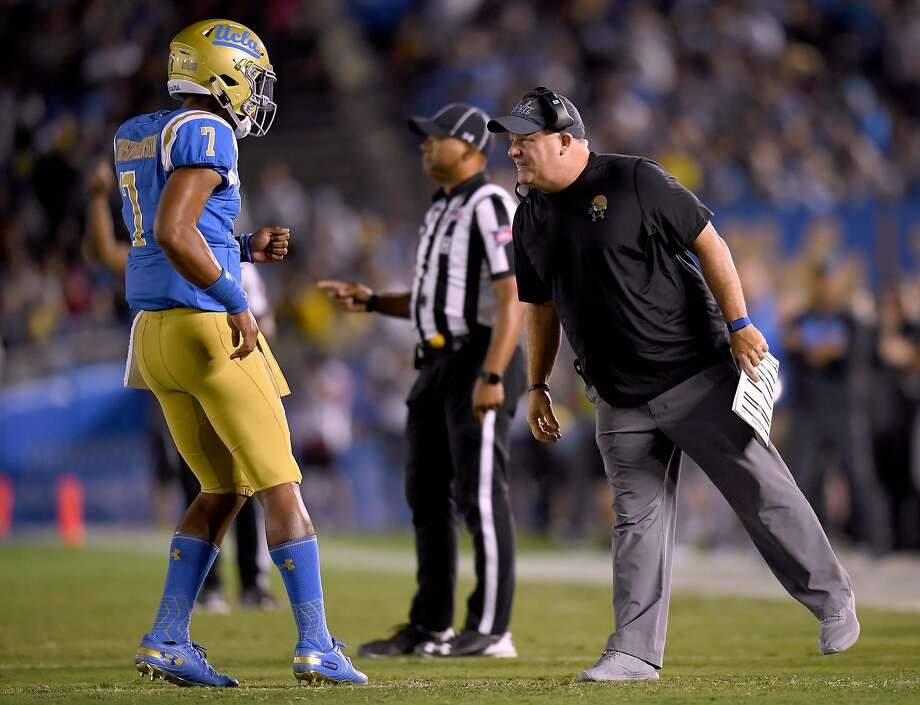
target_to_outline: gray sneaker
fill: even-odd
[[[855,609],[855,595],[851,592],[850,599],[847,605],[840,611],[821,620],[819,636],[819,650],[822,655],[828,655],[844,651],[854,644],[860,635],[860,628]]]
[[[588,682],[631,680],[659,680],[657,669],[640,659],[623,652],[607,649],[601,655],[595,666],[580,673],[578,677],[579,681]]]

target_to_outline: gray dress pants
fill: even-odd
[[[695,461],[732,506],[762,556],[783,587],[820,619],[844,608],[851,594],[850,579],[838,561],[817,518],[774,446],[762,447],[749,428],[730,410],[739,373],[728,361],[705,370],[638,407],[612,408],[591,389],[588,394],[596,402],[597,442],[614,495],[613,555],[615,631],[608,639],[607,648],[628,653],[658,668],[662,666],[667,627],[679,468],[682,452]]]

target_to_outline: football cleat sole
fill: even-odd
[[[152,682],[159,678],[178,686],[183,687],[205,687],[209,688],[216,687],[192,682],[181,678],[145,661],[139,661],[135,663],[140,677],[149,677]]]
[[[325,685],[342,686],[353,686],[358,687],[358,684],[351,681],[341,680],[334,679],[319,673],[311,671],[305,672],[295,672],[295,678],[302,683],[305,683],[310,686],[321,686]]]

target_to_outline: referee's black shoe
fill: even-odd
[[[442,632],[436,632],[411,624],[400,625],[389,638],[372,641],[361,645],[358,650],[358,656],[374,658],[412,655],[418,647],[428,644],[439,646],[454,636],[454,631],[450,628]]]
[[[517,656],[517,652],[512,640],[511,631],[500,635],[484,634],[470,630],[464,630],[457,635],[439,644],[431,642],[419,644],[415,650],[416,655],[431,657],[454,657],[477,656],[497,658],[513,658]]]

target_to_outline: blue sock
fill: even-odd
[[[326,624],[320,575],[318,544],[315,536],[307,536],[281,544],[270,549],[270,553],[274,562],[279,568],[287,591],[299,632],[298,646],[305,646],[321,651],[329,650],[334,645]]]
[[[171,542],[166,580],[158,613],[150,633],[155,638],[162,641],[186,642],[190,640],[189,629],[192,607],[207,574],[219,553],[218,547],[204,540],[175,534]]]

